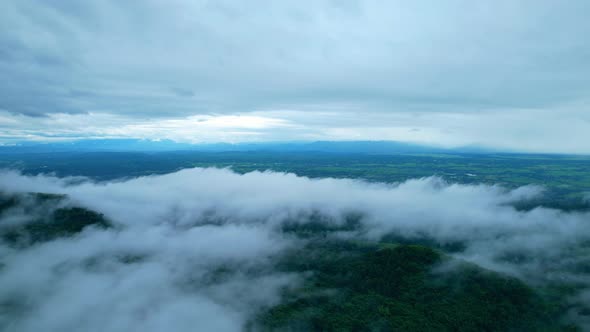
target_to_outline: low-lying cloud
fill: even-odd
[[[231,331],[240,330],[256,311],[278,302],[282,288],[295,286],[304,276],[277,272],[272,266],[272,259],[286,249],[298,246],[304,241],[279,231],[286,222],[309,223],[310,216],[320,214],[326,223],[341,224],[352,214],[360,217],[360,227],[333,235],[374,240],[393,234],[405,238],[426,238],[438,245],[460,242],[462,249],[453,254],[491,269],[511,274],[531,282],[574,281],[590,290],[589,278],[580,267],[590,261],[590,256],[583,253],[583,244],[590,240],[587,224],[590,219],[589,213],[571,213],[539,207],[528,211],[517,210],[512,204],[542,195],[542,188],[529,186],[508,190],[499,186],[450,184],[438,178],[416,179],[394,184],[374,183],[341,179],[310,179],[290,174],[269,172],[235,173],[230,170],[193,168],[169,174],[102,182],[81,178],[58,178],[45,175],[27,176],[11,171],[0,172],[0,192],[13,194],[39,192],[68,195],[65,205],[80,206],[102,213],[115,227],[107,229],[87,228],[78,235],[16,249],[5,244],[0,244],[0,327],[21,331],[93,331],[166,330],[183,331],[202,330]],[[28,215],[46,213],[43,208],[21,209],[5,210],[0,217],[0,227],[20,222]]]

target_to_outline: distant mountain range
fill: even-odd
[[[41,143],[24,143],[0,146],[0,153],[43,153],[66,152],[155,152],[174,151],[195,151],[218,152],[241,151],[304,152],[347,153],[388,154],[426,153],[482,153],[494,151],[477,147],[465,147],[449,149],[416,144],[391,141],[326,141],[304,142],[276,142],[254,143],[205,143],[199,144],[181,143],[170,140],[113,139],[94,139],[63,142]]]

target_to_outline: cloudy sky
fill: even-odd
[[[0,143],[6,144],[24,140],[46,140],[125,137],[175,140],[189,142],[221,142],[304,140],[396,140],[446,146],[478,145],[509,150],[590,153],[590,43],[586,40],[590,32],[590,2],[584,0],[406,1],[219,1],[113,1],[49,1],[9,0],[0,2]]]

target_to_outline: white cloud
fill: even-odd
[[[161,2],[78,1],[36,2],[27,0],[0,4],[0,111],[35,116],[54,114],[42,127],[35,127],[44,121],[15,119],[3,113],[0,124],[4,141],[76,137],[157,136],[174,129],[178,139],[198,141],[237,141],[283,139],[392,139],[448,145],[483,144],[508,150],[588,152],[587,147],[573,146],[562,137],[572,130],[578,141],[588,140],[588,123],[584,121],[588,103],[582,103],[590,88],[587,59],[588,45],[582,37],[590,31],[590,25],[583,13],[589,10],[587,1],[496,1],[492,3],[457,0],[442,4],[419,1],[287,1],[279,3],[260,1],[238,3],[233,1]],[[307,121],[295,121],[295,127],[284,128],[286,118],[267,119],[264,113],[292,109]],[[229,125],[204,127],[191,123],[201,115],[209,115]],[[332,119],[319,126],[305,127],[327,114]],[[243,118],[251,111],[266,118],[250,121]],[[335,125],[341,116],[353,118],[343,126]],[[366,126],[364,118],[382,120]],[[497,133],[507,124],[509,135]],[[244,120],[236,124],[232,117],[239,116]],[[62,129],[50,127],[53,123],[63,124]],[[395,121],[405,117],[404,126]],[[61,113],[81,115],[69,118]]]
[[[12,309],[0,316],[0,326],[19,331],[97,331],[160,330],[191,331],[195,326],[222,331],[237,331],[258,309],[277,302],[280,287],[296,285],[302,276],[288,275],[273,271],[270,258],[286,249],[301,243],[277,230],[284,221],[306,222],[308,216],[318,212],[327,217],[326,222],[340,223],[349,212],[361,215],[363,227],[356,236],[373,240],[391,232],[407,236],[428,237],[441,244],[459,241],[467,248],[457,256],[492,269],[539,281],[574,279],[590,289],[590,278],[576,267],[588,258],[579,249],[590,237],[587,225],[589,213],[569,213],[543,208],[526,211],[516,211],[510,203],[543,195],[540,187],[523,187],[510,191],[497,186],[448,184],[437,178],[417,179],[398,184],[375,184],[343,179],[310,179],[282,173],[256,172],[240,175],[224,169],[203,169],[195,168],[168,174],[98,183],[78,178],[58,178],[47,176],[24,176],[8,171],[0,172],[0,191],[11,193],[42,192],[67,194],[71,204],[80,205],[104,214],[118,226],[111,230],[88,229],[77,237],[58,239],[17,251],[0,243],[0,255],[3,265],[0,275],[0,301],[12,301]],[[214,281],[210,277],[217,269],[230,266],[235,270],[226,278]],[[515,252],[534,260],[515,263],[502,258]],[[0,217],[3,221],[22,212],[11,210]],[[120,257],[139,257],[135,263],[125,264]]]
[[[165,139],[190,143],[289,141],[298,140],[391,140],[451,148],[467,146],[479,146],[505,151],[552,153],[573,153],[590,154],[590,146],[584,143],[590,139],[590,120],[584,110],[586,104],[577,104],[569,107],[540,110],[535,109],[491,110],[474,114],[469,112],[405,113],[366,112],[360,117],[354,112],[325,111],[312,113],[292,110],[253,112],[231,115],[197,115],[181,118],[153,118],[137,119],[108,113],[74,114],[52,114],[46,117],[33,118],[0,112],[0,126],[6,128],[0,138],[0,143],[9,144],[22,140],[37,141],[66,140],[100,138],[135,138],[156,140]]]

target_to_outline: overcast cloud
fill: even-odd
[[[104,137],[168,138],[192,142],[342,139],[399,140],[453,146],[474,144],[512,150],[590,153],[589,140],[590,43],[585,40],[590,31],[590,3],[583,0],[464,1],[257,1],[22,1],[4,1],[0,5],[0,141],[7,143],[22,140]],[[195,120],[213,120],[223,125],[195,124]],[[225,121],[237,116],[245,117],[248,123]]]

